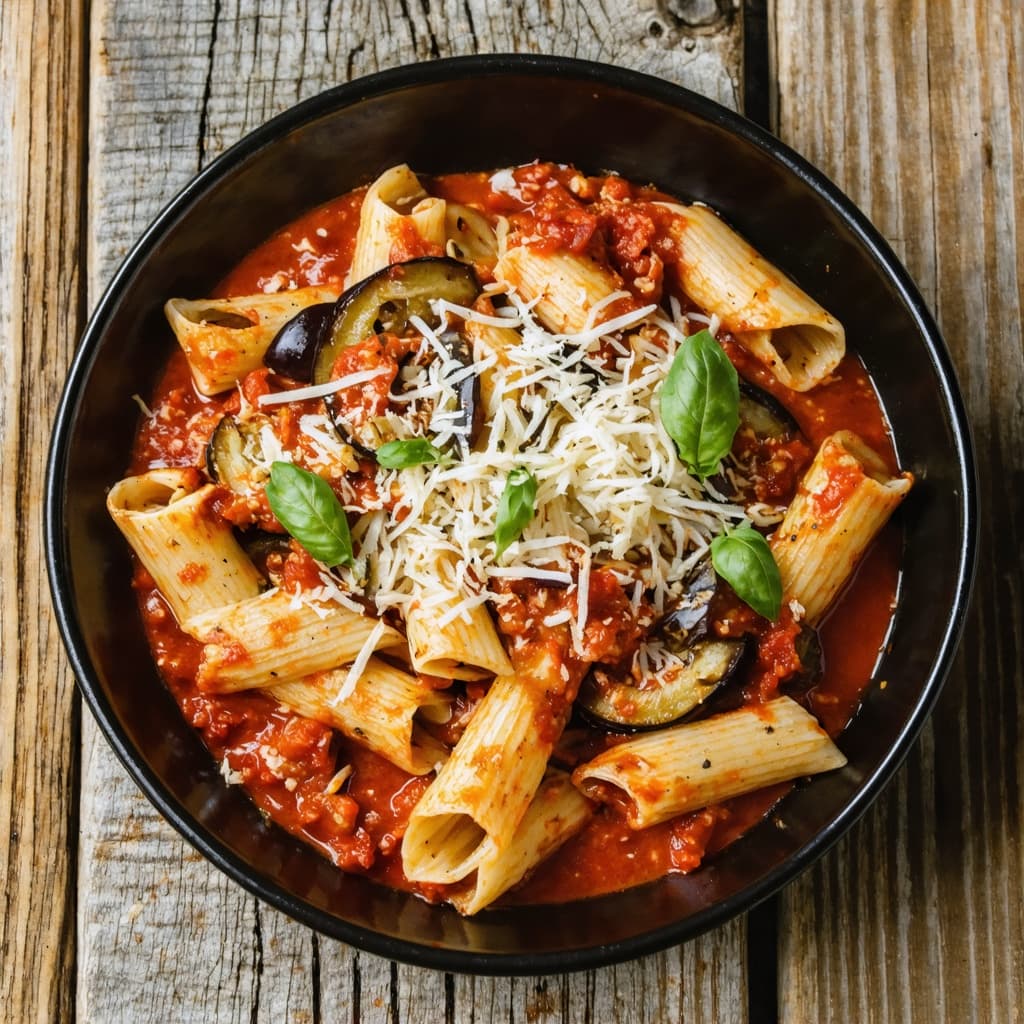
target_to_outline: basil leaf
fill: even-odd
[[[382,467],[388,469],[400,469],[423,464],[436,463],[443,460],[445,454],[423,437],[403,440],[396,440],[385,443],[376,452],[376,462]]]
[[[749,526],[741,526],[715,538],[711,544],[712,563],[716,572],[729,583],[739,598],[759,614],[773,621],[778,620],[782,598],[782,586],[779,571],[768,544],[761,534]]]
[[[340,564],[352,565],[353,549],[346,516],[340,502],[326,481],[315,474],[287,462],[274,461],[265,491],[271,509],[281,524],[313,557],[331,567]]]
[[[659,393],[660,415],[666,430],[675,442],[680,457],[690,471],[702,479],[715,472],[722,458],[730,451],[739,423],[739,390],[737,373],[725,352],[708,331],[704,330],[688,338],[679,348]]]
[[[495,558],[500,558],[509,545],[519,538],[524,528],[534,516],[537,487],[537,481],[526,468],[518,467],[510,471],[498,507],[494,537],[496,547]]]

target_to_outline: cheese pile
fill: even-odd
[[[367,509],[354,499],[345,506],[361,514],[352,532],[357,558],[354,570],[339,570],[344,581],[373,599],[379,612],[406,607],[420,587],[440,604],[461,597],[444,615],[448,622],[477,604],[501,599],[492,588],[501,578],[529,578],[577,589],[577,616],[562,612],[579,644],[588,611],[588,571],[597,564],[610,564],[637,606],[645,593],[658,613],[680,592],[681,582],[728,522],[744,519],[744,507],[714,499],[713,491],[687,472],[660,420],[657,395],[688,323],[674,302],[671,317],[652,305],[571,335],[551,335],[533,317],[530,306],[511,293],[496,317],[440,302],[434,310],[449,322],[461,320],[518,332],[519,344],[481,357],[472,372],[488,374],[485,428],[472,453],[440,464],[377,471],[377,493],[400,496],[393,511]],[[454,389],[468,369],[450,357],[440,335],[421,322],[417,326],[438,358],[408,368],[395,390],[405,402],[430,400],[435,411],[427,434],[441,447],[460,429]],[[527,468],[537,480],[537,514],[498,562],[493,541],[497,511],[508,473],[517,466]],[[593,358],[602,342],[616,353],[613,370],[600,365]],[[603,308],[627,295],[616,292],[591,312],[590,324],[600,317]],[[392,424],[400,436],[410,436],[409,426],[396,414]]]

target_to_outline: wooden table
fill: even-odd
[[[1024,346],[1024,8],[1015,0],[609,0],[266,0],[182,0],[177,6],[134,0],[3,0],[0,16],[0,423],[2,674],[0,693],[0,838],[0,874],[7,880],[0,920],[0,1017],[8,1021],[531,1021],[844,1022],[1017,1021],[1024,1015],[1024,788],[1021,564],[1024,560]],[[384,67],[451,54],[515,50],[568,54],[627,65],[682,83],[760,119],[837,181],[865,209],[910,267],[941,323],[958,368],[975,430],[985,523],[978,585],[959,660],[932,721],[898,776],[862,823],[818,865],[766,907],[697,941],[635,963],[579,975],[510,980],[458,977],[396,965],[317,936],[256,901],[203,861],[159,818],[113,758],[75,692],[52,616],[43,567],[40,504],[45,452],[57,395],[86,315],[124,252],[159,208],[205,163],[266,118],[328,86]]]

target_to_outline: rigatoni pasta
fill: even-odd
[[[841,324],[728,226],[709,208],[697,204],[685,207],[672,205],[671,235],[678,249],[675,267],[684,294],[721,320],[722,325],[785,386],[803,392],[825,381],[839,363],[845,351],[845,333]]]
[[[619,744],[576,769],[572,778],[587,794],[601,799],[611,786],[628,797],[627,816],[632,829],[643,829],[683,813],[699,809],[770,785],[844,766],[847,760],[813,717],[792,700],[782,696],[762,706],[731,711],[696,722],[653,733]]]
[[[164,308],[166,317],[187,358],[197,387],[202,394],[212,396],[233,388],[247,374],[262,367],[264,355],[278,331],[301,310],[311,305],[333,301],[338,295],[338,288],[315,286],[283,292],[242,296],[230,299],[169,299]]]
[[[403,844],[403,866],[406,875],[415,882],[456,883],[480,866],[481,859],[492,846],[502,850],[511,843],[542,779],[555,737],[542,741],[541,717],[546,712],[543,681],[526,676],[509,675],[495,680],[448,761],[412,813]]]
[[[163,595],[179,623],[259,595],[262,578],[238,542],[229,524],[217,515],[212,508],[213,488],[210,484],[195,487],[195,474],[183,469],[157,469],[119,481],[108,494],[106,508]]]
[[[487,608],[473,595],[451,589],[454,570],[449,557],[442,556],[433,560],[433,580],[428,584],[418,581],[413,587],[413,599],[406,609],[405,623],[410,659],[415,670],[426,675],[465,680],[473,680],[511,674],[512,666]]]
[[[771,542],[785,592],[803,607],[806,622],[817,624],[850,577],[862,556],[909,490],[913,481],[909,473],[891,474],[882,459],[852,431],[839,431],[824,440]]]
[[[394,262],[392,252],[398,245],[436,247],[439,251],[443,249],[447,240],[446,203],[440,199],[429,197],[416,176],[407,165],[399,165],[386,171],[372,183],[363,202],[348,281],[352,285]]]
[[[401,634],[377,620],[335,604],[321,605],[314,601],[301,601],[285,590],[273,590],[249,599],[191,616],[183,624],[184,630],[204,645],[197,676],[199,687],[210,692],[223,692],[264,687],[350,663],[368,646],[371,651],[402,643]]]
[[[275,684],[267,692],[285,706],[308,718],[323,722],[365,745],[405,771],[415,775],[424,775],[438,768],[448,755],[447,747],[423,728],[415,716],[424,708],[438,709],[448,706],[444,695],[405,672],[377,658],[371,658],[359,673],[352,677],[349,669],[337,669]]]
[[[570,901],[695,868],[724,835],[751,827],[764,815],[767,787],[843,766],[841,731],[860,695],[827,668],[837,645],[880,646],[896,585],[890,544],[873,544],[913,481],[897,467],[882,412],[837,320],[705,206],[673,202],[655,189],[546,162],[482,173],[422,176],[403,163],[287,228],[237,267],[212,299],[170,299],[165,312],[181,347],[145,410],[129,475],[111,488],[107,508],[135,552],[141,614],[161,672],[231,784],[242,784],[273,820],[322,851],[337,865],[475,915],[497,901]],[[844,587],[876,612],[869,623],[845,621]],[[824,670],[811,655],[825,636]]]
[[[576,333],[594,325],[593,315],[609,297],[621,291],[621,283],[615,274],[592,257],[566,253],[538,253],[526,245],[509,246],[497,262],[495,272],[498,282],[515,290],[527,301],[534,301],[536,315],[544,326],[557,333]]]

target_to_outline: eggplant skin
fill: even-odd
[[[411,316],[418,316],[434,328],[439,322],[430,309],[429,300],[443,298],[460,305],[470,305],[480,293],[480,285],[471,267],[449,258],[423,257],[387,267],[354,285],[341,295],[335,304],[332,327],[322,336],[314,362],[313,384],[323,384],[330,380],[334,363],[343,350],[380,331],[378,327],[400,335],[405,329]]]
[[[711,600],[717,590],[720,581],[714,570],[711,560],[707,558],[698,564],[686,579],[683,594],[673,609],[664,615],[655,628],[656,635],[663,639],[671,652],[678,654],[708,633],[708,614]]]
[[[223,485],[238,494],[247,494],[252,488],[252,474],[257,465],[245,454],[246,439],[259,429],[251,424],[241,424],[233,415],[227,414],[219,421],[208,442],[205,453],[207,472],[212,481]]]
[[[330,328],[334,320],[335,303],[328,302],[315,304],[302,309],[277,332],[264,357],[264,364],[274,372],[303,383],[312,381],[314,361],[322,339]]]
[[[786,441],[800,434],[800,429],[796,420],[782,404],[770,394],[745,380],[740,379],[740,412],[741,429],[749,429],[758,440],[772,439]]]
[[[598,670],[590,674],[581,687],[576,704],[590,720],[611,731],[635,732],[664,727],[677,722],[694,712],[714,693],[731,679],[744,659],[747,643],[745,639],[715,639],[705,638],[696,643],[687,653],[673,679],[644,690],[630,683],[616,682]]]

